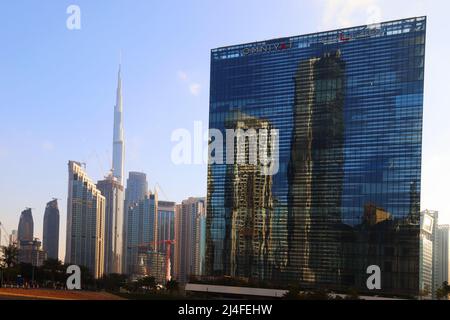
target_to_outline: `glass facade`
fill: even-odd
[[[126,266],[127,273],[131,275],[142,275],[144,271],[141,267],[141,262],[139,256],[149,251],[157,251],[158,217],[158,206],[157,193],[153,194],[149,193],[141,200],[129,205],[127,215],[127,229]]]
[[[223,163],[211,163],[208,168],[206,275],[226,276],[284,284],[298,284],[305,288],[325,288],[339,290],[354,288],[362,292],[366,291],[367,267],[377,264],[381,270],[381,292],[415,296],[419,290],[419,241],[422,123],[426,18],[420,17],[371,25],[213,49],[211,53],[210,129],[219,129],[225,138],[227,129],[277,129],[279,170],[273,175],[262,174],[260,165],[252,163],[227,164],[223,152]],[[217,152],[210,147],[210,157],[217,157]]]

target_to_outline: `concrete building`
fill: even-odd
[[[435,265],[434,270],[435,274],[434,279],[434,286],[435,290],[442,286],[443,282],[449,282],[450,278],[450,270],[449,266],[450,260],[449,261],[450,253],[450,248],[449,244],[450,234],[450,225],[438,225],[437,228],[435,252],[434,265]],[[435,298],[435,292],[433,292]]]
[[[87,267],[95,278],[101,278],[104,274],[105,220],[105,198],[97,187],[88,176],[84,168],[81,163],[73,161],[69,161],[68,166],[69,177],[68,186],[66,243],[66,252],[65,263],[79,265]]]
[[[113,140],[113,175],[122,186],[124,183],[124,159],[125,147],[123,127],[123,112],[122,89],[121,72],[121,68],[119,65],[118,79],[118,83],[116,95],[116,102],[114,110],[114,117]]]
[[[121,274],[123,268],[124,232],[125,234],[124,223],[124,188],[117,179],[110,174],[103,180],[97,182],[97,187],[105,198],[105,261],[104,270],[105,274],[109,274],[114,273]]]
[[[434,211],[424,210],[426,211],[421,212],[420,227],[420,248],[419,271],[419,293],[422,298],[431,299],[436,288],[434,282],[435,254],[434,250],[435,244],[435,237],[437,228],[438,214]]]
[[[188,281],[191,275],[201,275],[205,256],[205,233],[206,203],[205,198],[196,198],[192,197],[182,201],[181,205],[177,205],[175,211],[175,241],[174,276],[179,282],[184,283]]]
[[[37,238],[31,241],[25,240],[20,241],[20,245],[18,259],[19,263],[26,263],[31,264],[36,267],[42,266],[45,260],[47,260],[47,254],[42,248],[40,240]]]
[[[167,201],[158,201],[158,249],[162,254],[166,255],[169,249],[170,253],[170,259],[169,257],[170,267],[169,265],[171,278],[174,276],[174,263],[175,245],[174,243],[170,244],[166,241],[175,240],[175,202]],[[170,248],[167,248],[168,245]]]

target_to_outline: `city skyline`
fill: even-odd
[[[172,165],[170,161],[170,132],[179,127],[192,130],[194,120],[202,120],[206,125],[208,110],[208,58],[211,48],[253,40],[261,40],[336,28],[346,22],[330,20],[327,29],[318,26],[318,21],[326,21],[326,17],[317,17],[311,21],[294,24],[293,19],[301,15],[290,14],[289,26],[277,30],[269,25],[260,32],[243,32],[237,36],[227,32],[213,39],[209,37],[195,49],[187,43],[163,49],[148,38],[153,45],[140,46],[132,45],[128,48],[125,39],[116,44],[108,43],[107,57],[100,65],[102,76],[94,76],[93,62],[103,57],[105,51],[96,46],[88,53],[78,58],[68,51],[83,43],[82,37],[88,37],[92,41],[96,34],[88,34],[100,26],[101,32],[112,33],[111,26],[100,25],[104,21],[119,14],[121,4],[114,2],[107,13],[100,13],[98,6],[79,1],[83,15],[83,26],[79,33],[68,31],[56,24],[56,18],[50,19],[52,27],[61,28],[53,38],[60,36],[66,38],[65,48],[56,47],[56,53],[65,52],[69,56],[57,59],[58,64],[67,63],[67,59],[75,59],[75,68],[65,67],[60,73],[53,70],[52,75],[43,77],[44,82],[31,89],[26,81],[23,87],[17,85],[19,75],[28,75],[27,79],[31,80],[50,66],[53,55],[46,56],[50,44],[36,54],[42,60],[27,59],[29,71],[18,72],[6,67],[12,77],[11,84],[3,84],[4,89],[15,85],[19,88],[6,93],[6,100],[15,108],[24,108],[31,112],[29,116],[4,109],[0,111],[1,116],[12,118],[0,132],[0,163],[15,171],[19,165],[24,167],[23,172],[14,177],[8,173],[0,187],[2,194],[8,195],[4,208],[0,212],[0,220],[10,232],[17,228],[20,212],[27,206],[32,207],[35,224],[35,236],[42,239],[42,223],[46,202],[53,197],[61,198],[61,237],[65,237],[64,227],[66,219],[67,182],[66,169],[67,161],[71,159],[87,163],[87,171],[92,180],[100,180],[111,167],[110,128],[112,122],[110,112],[114,104],[115,75],[117,71],[118,51],[123,50],[122,66],[124,82],[124,97],[127,107],[124,118],[127,134],[125,141],[130,149],[125,151],[127,161],[124,178],[130,170],[146,172],[151,185],[160,184],[169,198],[164,199],[163,193],[159,193],[160,199],[179,203],[190,196],[206,196],[206,165],[189,167]],[[434,186],[438,177],[428,163],[438,166],[448,156],[446,146],[441,142],[450,136],[448,130],[441,133],[435,125],[431,126],[431,119],[439,124],[439,112],[430,113],[428,109],[440,110],[431,104],[439,102],[439,94],[430,98],[432,92],[445,84],[426,80],[424,112],[424,169],[422,173],[422,208],[440,210],[444,219],[441,223],[449,223],[449,207],[445,207],[445,199],[436,201]],[[437,44],[439,15],[421,11],[401,14],[407,16],[429,15],[428,45],[427,49],[426,78],[437,66],[430,60],[440,55],[435,48],[443,48],[443,52],[450,54],[448,44],[444,47]],[[188,50],[195,61],[191,63],[181,59],[165,70],[153,70],[151,58],[167,54],[167,61],[179,55],[178,47]],[[29,167],[50,178],[40,190],[33,189],[31,195],[26,182]],[[77,115],[69,110],[80,104],[84,114],[93,115],[86,127],[73,125],[69,118]],[[54,100],[49,85],[66,73],[67,83],[58,87],[68,98],[62,101]],[[19,160],[23,151],[13,145],[30,146],[34,161],[26,163]],[[161,84],[176,89],[177,99],[167,98],[167,90],[160,91],[155,83],[163,75]],[[39,94],[30,94],[35,101],[22,98],[13,101],[21,87],[32,93],[37,89]],[[32,19],[22,28],[35,27],[42,32],[46,27],[44,19],[34,26]],[[400,17],[384,9],[379,21]],[[48,126],[67,139],[66,145],[57,137],[57,133],[41,128]],[[163,112],[156,110],[160,106],[171,107],[178,112]],[[365,24],[367,15],[354,21],[350,19],[350,24]],[[30,109],[33,101],[42,113],[35,120],[36,112]],[[91,12],[106,17],[96,17],[98,25],[88,18]],[[77,131],[83,128],[88,132],[77,142]],[[172,183],[176,175],[180,173],[185,183]],[[59,9],[44,5],[37,12]],[[1,54],[7,57],[14,53],[15,47]],[[24,190],[30,199],[24,199],[18,190]],[[60,259],[65,242],[63,238],[60,242]],[[197,34],[194,43],[199,44],[203,38]],[[16,135],[22,124],[28,126]],[[153,85],[156,90],[148,90],[149,83]],[[196,183],[192,186],[193,177],[198,177]],[[85,78],[92,78],[89,82],[83,83]],[[200,51],[198,58],[192,53]],[[143,65],[143,70],[138,69],[139,64]],[[93,138],[94,133],[100,137]]]

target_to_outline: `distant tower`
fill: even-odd
[[[47,257],[53,259],[58,259],[59,243],[59,227],[60,219],[57,198],[47,203],[44,216],[43,235],[43,250],[47,252]]]
[[[27,210],[22,211],[18,227],[18,239],[19,245],[21,241],[33,241],[34,229],[34,224],[32,214],[32,212],[30,208],[25,209]]]
[[[123,109],[122,100],[122,94],[121,71],[121,67],[119,64],[118,81],[117,91],[116,98],[116,104],[114,110],[114,118],[113,141],[113,175],[121,185],[123,185],[124,167],[124,143],[123,122],[123,118],[122,113]]]

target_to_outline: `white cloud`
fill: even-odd
[[[192,95],[197,96],[199,95],[201,87],[201,85],[197,83],[191,83],[189,86],[189,91],[190,91]]]
[[[198,83],[191,81],[191,80],[186,72],[180,70],[177,74],[178,79],[185,83],[187,83],[189,91],[193,96],[198,96],[200,93],[201,89],[201,85]]]
[[[321,28],[327,29],[347,27],[360,24],[369,24],[379,22],[382,18],[382,11],[380,6],[378,0],[326,0],[325,2],[322,20],[322,24]]]

